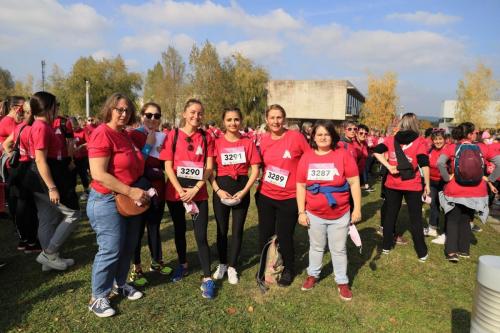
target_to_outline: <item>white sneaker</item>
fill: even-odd
[[[59,257],[58,253],[51,254],[47,254],[44,250],[37,256],[36,261],[41,264],[45,265],[53,269],[60,270],[66,270],[67,268],[67,264]]]
[[[234,285],[238,284],[239,281],[238,274],[235,268],[231,267],[228,267],[227,272],[228,277],[228,281],[229,283]]]
[[[429,226],[428,228],[424,228],[424,235],[426,236],[435,237],[439,236],[436,229],[433,227]]]
[[[75,262],[74,259],[68,258],[60,258],[65,264],[66,262],[67,267],[69,267],[73,266]],[[51,271],[52,269],[52,268],[45,264],[42,264],[42,272]]]
[[[442,245],[444,245],[446,240],[446,236],[444,233],[440,235],[431,241],[431,243]]]
[[[87,200],[89,195],[85,192],[84,192],[80,195],[79,199],[82,201],[83,201]]]
[[[223,278],[227,271],[227,265],[223,264],[219,264],[217,267],[217,268],[213,275],[213,279],[219,280]]]

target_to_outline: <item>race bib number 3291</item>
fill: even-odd
[[[221,164],[224,165],[229,165],[242,164],[246,163],[246,157],[244,147],[240,146],[242,147],[236,147],[224,148],[221,153]]]
[[[270,166],[266,168],[266,172],[264,177],[264,181],[269,183],[280,187],[285,188],[289,175],[289,171],[285,170],[275,167]]]

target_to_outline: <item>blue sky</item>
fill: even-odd
[[[398,74],[400,102],[404,109],[421,115],[440,116],[442,100],[455,98],[458,80],[479,61],[492,68],[497,78],[500,71],[500,1],[493,0],[477,1],[431,1],[427,0],[409,1],[397,0],[359,1],[183,1],[161,0],[142,1],[136,0],[122,1],[106,0],[80,1],[58,0],[0,0],[0,66],[11,71],[16,79],[23,79],[29,74],[40,80],[40,60],[45,58],[49,74],[53,64],[58,64],[66,73],[80,56],[109,57],[121,54],[131,70],[144,73],[160,59],[160,53],[170,45],[176,47],[186,58],[193,43],[201,44],[207,39],[216,46],[222,57],[237,51],[242,53],[268,69],[273,79],[349,79],[364,93],[368,73],[379,74],[390,69]]]

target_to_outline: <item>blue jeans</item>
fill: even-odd
[[[98,251],[95,257],[92,270],[92,296],[95,298],[107,297],[112,289],[114,281],[120,287],[125,284],[136,244],[141,225],[140,220],[140,216],[128,217],[121,216],[117,211],[113,194],[102,194],[92,189],[89,195],[87,206],[87,214],[91,226],[96,233],[98,247]]]
[[[310,226],[308,230],[310,244],[309,255],[309,266],[307,269],[308,275],[318,278],[321,272],[323,256],[327,243],[331,254],[331,258],[336,284],[346,284],[350,281],[347,276],[347,267],[348,261],[347,259],[346,244],[350,219],[350,213],[348,212],[338,219],[334,220],[323,219],[308,212],[306,212],[310,222]]]

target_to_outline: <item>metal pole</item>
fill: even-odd
[[[86,85],[86,117],[88,118],[90,115],[90,98],[89,94],[90,86],[90,81],[88,80],[85,81]]]
[[[42,71],[42,91],[45,91],[45,63],[46,65],[45,60],[43,60],[41,61]]]

